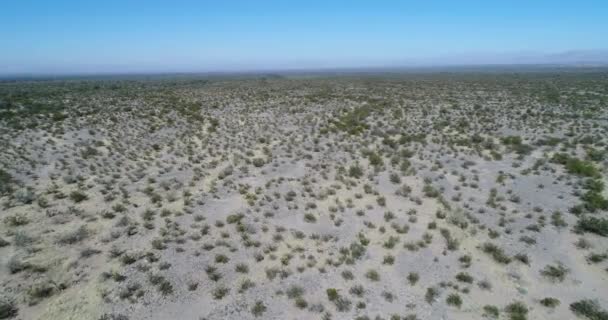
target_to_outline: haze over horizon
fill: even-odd
[[[0,36],[4,41],[0,56],[0,75],[29,74],[249,71],[260,70],[391,67],[503,64],[608,64],[608,47],[604,38],[608,31],[608,3],[593,0],[552,2],[548,1],[513,1],[489,4],[483,1],[430,1],[423,3],[415,1],[316,1],[298,2],[265,1],[261,2],[233,1],[222,3],[206,1],[107,1],[101,6],[85,1],[63,0],[50,2],[30,0],[2,4],[0,12]]]

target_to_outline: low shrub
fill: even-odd
[[[585,317],[590,320],[608,320],[608,311],[602,309],[596,301],[587,299],[581,300],[570,304],[570,309],[575,315]]]
[[[597,234],[604,237],[608,237],[608,219],[604,218],[601,218],[585,216],[578,220],[578,225],[577,223],[576,229],[581,232],[588,232]]]

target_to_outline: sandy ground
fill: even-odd
[[[122,90],[94,89],[73,82],[56,94],[54,84],[0,84],[3,104],[20,89],[34,98],[14,103],[22,108],[34,102],[68,101],[58,113],[67,117],[55,121],[43,113],[35,125],[19,111],[2,123],[0,167],[7,175],[0,216],[0,282],[7,319],[490,319],[493,306],[501,319],[575,319],[571,304],[586,299],[596,301],[600,309],[608,308],[608,242],[605,235],[576,227],[584,217],[606,218],[606,209],[572,211],[583,203],[588,181],[605,182],[608,155],[589,158],[591,153],[606,154],[607,121],[586,114],[605,110],[608,93],[605,81],[586,77],[559,80],[562,102],[542,100],[537,93],[547,79],[514,79],[502,74],[492,80],[464,75],[458,78],[425,75],[403,79],[380,78],[260,79],[169,83],[165,81],[118,83]],[[578,172],[554,159],[562,152],[592,167],[594,172]],[[580,86],[600,87],[601,101],[574,94]],[[502,250],[509,263],[499,261],[484,249],[490,242]],[[516,301],[525,307],[519,318],[511,310]],[[511,136],[522,139],[514,144],[504,139]],[[552,266],[558,270],[550,275],[543,271]],[[16,118],[21,127],[7,120]]]

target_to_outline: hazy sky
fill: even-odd
[[[197,71],[423,65],[536,62],[545,59],[549,62],[560,57],[573,55],[603,55],[608,47],[608,0],[514,0],[504,1],[494,0],[472,1],[463,0],[367,1],[316,1],[272,1],[256,0],[240,1],[218,0],[213,1],[105,0],[0,0],[0,73],[148,72]]]

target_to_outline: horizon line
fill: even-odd
[[[227,69],[182,71],[178,70],[157,71],[153,70],[145,71],[114,71],[52,72],[24,72],[0,74],[0,80],[12,80],[50,78],[91,77],[124,76],[158,76],[181,75],[251,75],[278,74],[335,73],[405,73],[409,71],[433,71],[437,72],[458,70],[462,72],[469,68],[474,69],[482,69],[474,71],[480,71],[484,69],[499,68],[511,69],[516,68],[533,69],[568,68],[575,69],[608,68],[608,62],[596,62],[548,63],[499,63],[477,64],[435,64],[415,65],[371,66],[333,67],[271,68],[259,68]]]

